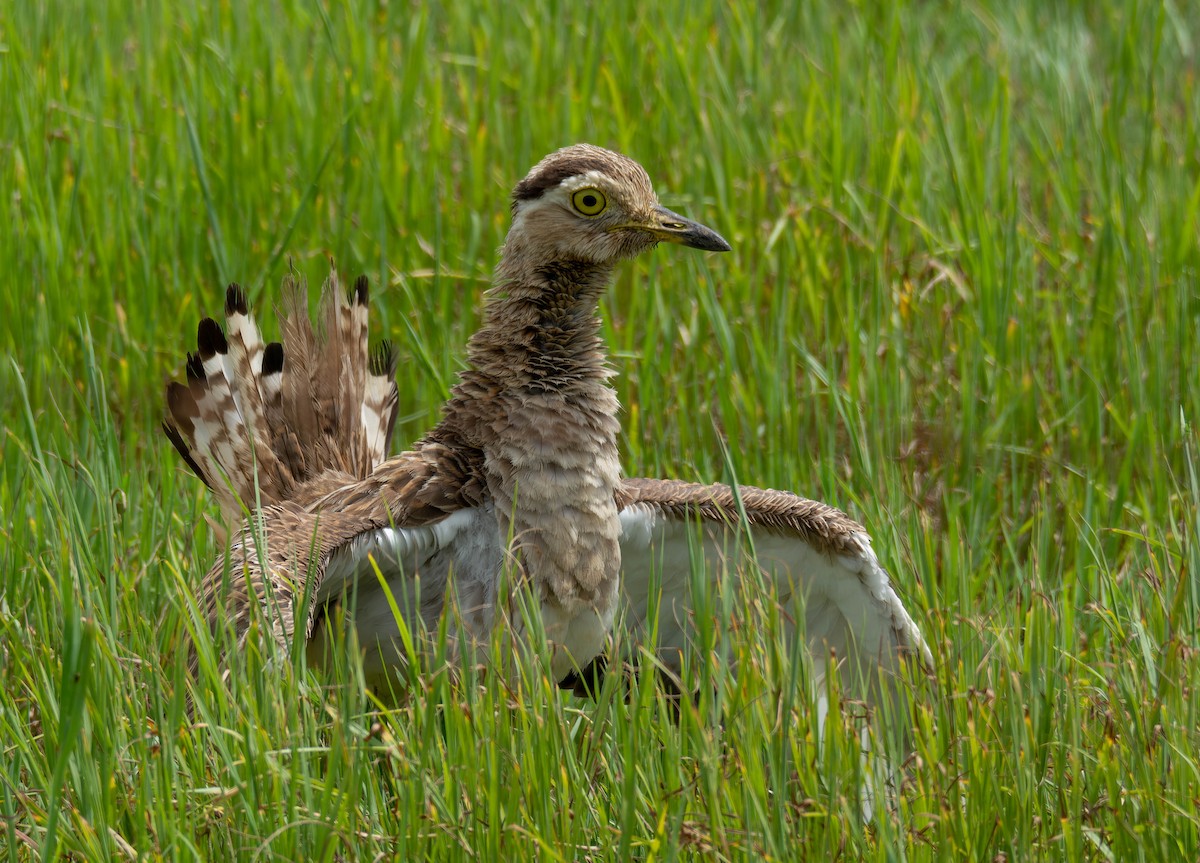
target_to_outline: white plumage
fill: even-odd
[[[796,611],[804,611],[803,630],[813,659],[816,685],[821,688],[829,656],[843,663],[841,678],[848,682],[897,670],[899,657],[913,651],[924,664],[933,661],[928,648],[878,560],[864,531],[850,529],[840,553],[820,548],[786,527],[749,527],[736,521],[677,515],[655,503],[633,502],[620,511],[621,605],[616,618],[626,626],[621,638],[633,656],[640,647],[656,652],[661,666],[679,680],[682,653],[694,648],[697,587],[703,594],[698,603],[708,614],[721,591],[738,590],[747,572],[762,572],[762,586],[781,606],[789,637],[796,632]],[[369,678],[381,684],[389,666],[401,661],[398,624],[374,572],[377,566],[402,613],[403,625],[412,632],[435,631],[452,578],[457,608],[476,655],[487,644],[493,624],[506,547],[490,507],[463,509],[432,525],[413,528],[388,527],[362,533],[332,552],[315,601],[322,606],[353,590],[354,619],[365,654],[364,668]],[[778,505],[813,503],[784,492],[745,489]],[[561,679],[570,669],[570,629],[563,643]],[[653,644],[648,627],[653,615]],[[548,634],[556,622],[545,621]]]

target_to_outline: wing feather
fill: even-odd
[[[310,601],[304,618],[297,621],[298,604],[307,596],[324,598],[335,594],[367,568],[366,554],[390,554],[398,561],[410,561],[417,550],[428,555],[452,544],[464,517],[455,515],[478,507],[481,501],[467,494],[471,487],[456,469],[442,460],[450,454],[435,446],[403,453],[388,460],[368,478],[358,478],[343,472],[329,471],[299,488],[289,499],[262,509],[257,523],[247,521],[229,549],[230,565],[220,559],[209,572],[201,586],[201,602],[211,627],[229,623],[240,643],[246,638],[257,613],[267,614],[272,639],[282,648],[290,649],[298,625],[307,638],[312,636],[322,604]],[[332,567],[333,581],[324,583]],[[431,595],[441,600],[441,589]],[[400,531],[389,538],[388,531]]]
[[[709,579],[736,578],[742,570],[736,556],[754,551],[757,565],[770,579],[780,602],[802,596],[805,613],[805,633],[818,668],[831,653],[868,672],[872,667],[893,670],[902,656],[913,655],[926,666],[933,664],[929,648],[873,551],[866,530],[843,513],[824,504],[775,490],[640,479],[626,480],[618,497],[622,529],[621,540],[626,617],[637,639],[657,602],[657,647],[667,662],[691,641],[693,607],[692,584],[696,551],[702,551]]]

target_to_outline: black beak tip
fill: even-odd
[[[687,244],[700,250],[716,252],[728,252],[732,250],[731,245],[720,235],[708,228],[699,226]]]
[[[727,252],[732,251],[731,245],[722,237],[714,232],[714,242],[711,251],[720,252]]]

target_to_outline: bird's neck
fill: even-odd
[[[516,414],[527,413],[552,425],[555,430],[547,443],[568,450],[616,452],[618,402],[607,380],[612,376],[598,318],[598,300],[611,279],[613,265],[571,260],[544,260],[524,265],[527,256],[515,254],[511,240],[495,273],[494,286],[486,293],[482,325],[468,342],[468,368],[462,372],[447,405],[442,427],[453,431],[472,446],[488,450],[512,437],[510,430]]]
[[[441,424],[430,437],[475,453],[503,533],[514,538],[543,601],[543,622],[548,638],[585,663],[598,649],[615,610],[620,562],[619,521],[613,496],[620,482],[618,401],[607,381],[611,375],[597,317],[599,298],[611,278],[613,266],[561,259],[524,265],[510,243],[496,272],[495,287],[488,292],[482,326],[468,343],[469,368],[461,374]]]
[[[486,293],[482,326],[468,344],[468,359],[471,369],[464,377],[475,376],[503,386],[580,395],[592,383],[605,381],[610,375],[597,312],[599,299],[611,279],[613,266],[567,260],[522,264],[519,256],[506,255],[497,268],[493,288]]]

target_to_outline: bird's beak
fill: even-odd
[[[713,230],[661,206],[656,206],[649,222],[631,224],[623,227],[635,228],[650,234],[659,240],[708,251],[724,252],[732,250],[730,244]]]

